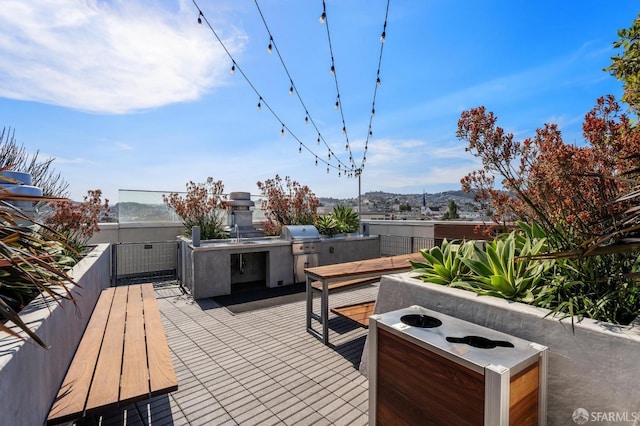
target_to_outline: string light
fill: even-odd
[[[338,169],[338,176],[345,175],[345,177],[354,175],[361,176],[363,166],[358,168],[353,162],[353,156],[346,129],[346,125],[336,73],[326,9],[325,0],[322,0],[323,10],[319,21],[326,25],[331,56],[331,73],[334,77],[336,88],[336,96],[335,109],[340,110],[342,117],[342,131],[346,138],[345,147],[349,154],[350,167],[345,164],[334,154],[334,160],[337,167],[327,162],[327,174],[332,167]],[[203,19],[233,63],[229,71],[233,75],[237,69],[259,97],[257,107],[260,111],[263,104],[281,124],[281,136],[284,136],[286,125],[273,109],[262,97],[259,91],[252,83],[242,69],[238,66],[230,52],[224,44],[199,7],[196,0],[192,0],[198,11],[198,24],[202,25]],[[289,95],[295,91],[305,111],[304,124],[312,123],[318,135],[317,140],[318,146],[323,138],[316,124],[305,106],[300,94],[297,90],[270,31],[258,4],[258,0],[254,0],[262,18],[269,37],[268,52],[272,53],[275,49],[290,80]],[[387,0],[387,8],[383,30],[380,37],[381,44],[379,61],[376,78],[376,88],[381,86],[380,69],[383,45],[386,39],[386,26],[390,0]],[[287,131],[299,144],[299,154],[305,147],[315,158],[315,164],[318,165],[318,156],[312,151],[287,127]],[[369,138],[373,136],[370,118],[368,136],[365,142],[362,163],[366,162],[366,156]],[[371,116],[375,115],[375,105],[376,93],[375,90],[371,110]],[[330,161],[333,152],[325,140],[324,142],[328,149],[328,157]]]

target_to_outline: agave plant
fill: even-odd
[[[339,232],[339,227],[338,223],[335,218],[331,215],[329,215],[320,217],[315,221],[315,225],[319,233],[325,235],[329,237],[333,236]]]
[[[338,205],[334,207],[332,215],[334,217],[338,224],[340,232],[346,233],[350,233],[358,231],[359,227],[359,214],[350,207],[342,205]]]
[[[0,187],[0,311],[5,318],[12,321],[40,345],[46,348],[46,344],[21,321],[17,312],[32,300],[39,295],[45,295],[55,302],[66,299],[76,303],[67,286],[74,281],[66,274],[76,261],[63,253],[71,248],[65,245],[63,236],[39,223],[11,204],[12,201],[34,202],[47,201],[60,201],[60,198],[16,195]],[[0,330],[17,337],[21,337],[2,322],[0,326]],[[0,177],[0,181],[11,183],[11,179]]]
[[[462,260],[472,255],[474,250],[474,242],[470,241],[461,243],[456,243],[450,242],[445,239],[440,246],[436,246],[430,249],[424,249],[420,251],[426,262],[410,261],[412,265],[412,272],[418,275],[415,277],[427,282],[444,285],[453,285],[457,282],[462,281],[467,277],[471,270]]]
[[[519,234],[517,230],[502,236],[486,244],[484,251],[474,246],[474,252],[475,258],[465,258],[461,260],[472,272],[464,282],[455,284],[470,289],[482,295],[489,295],[529,303],[533,302],[535,294],[539,292],[545,284],[545,277],[554,264],[553,260],[542,260],[533,258],[539,253],[545,250],[547,242],[545,238],[532,239],[525,235]]]

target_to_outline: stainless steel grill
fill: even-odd
[[[286,240],[291,241],[291,250],[293,258],[294,272],[294,281],[296,283],[305,281],[304,269],[311,267],[318,266],[319,248],[320,236],[316,227],[312,225],[287,225],[282,227],[280,238]]]

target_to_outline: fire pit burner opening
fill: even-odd
[[[434,317],[425,315],[417,314],[409,314],[401,317],[401,321],[405,324],[412,326],[423,328],[433,328],[438,327],[442,325],[442,321]]]

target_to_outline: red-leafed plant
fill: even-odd
[[[320,202],[308,186],[302,185],[288,176],[283,179],[277,174],[273,179],[268,179],[263,182],[257,182],[257,186],[266,200],[262,202],[262,206],[266,219],[263,223],[265,231],[268,235],[279,235],[283,225],[294,225],[313,224],[317,218],[317,208]]]
[[[224,213],[227,208],[226,203],[226,196],[223,194],[224,186],[221,180],[214,181],[212,177],[208,177],[205,183],[195,183],[192,181],[186,184],[187,190],[184,196],[177,193],[172,193],[163,196],[164,203],[178,215],[183,221],[185,236],[191,237],[193,226],[200,226],[201,239],[217,239],[226,238],[228,234],[224,228]]]
[[[87,242],[99,229],[100,213],[109,211],[109,199],[102,200],[102,192],[99,188],[95,190],[88,190],[82,202],[76,203],[69,200],[57,201],[49,203],[50,212],[44,215],[43,220],[45,225],[66,237],[66,241],[76,252],[81,253],[87,248]]]

